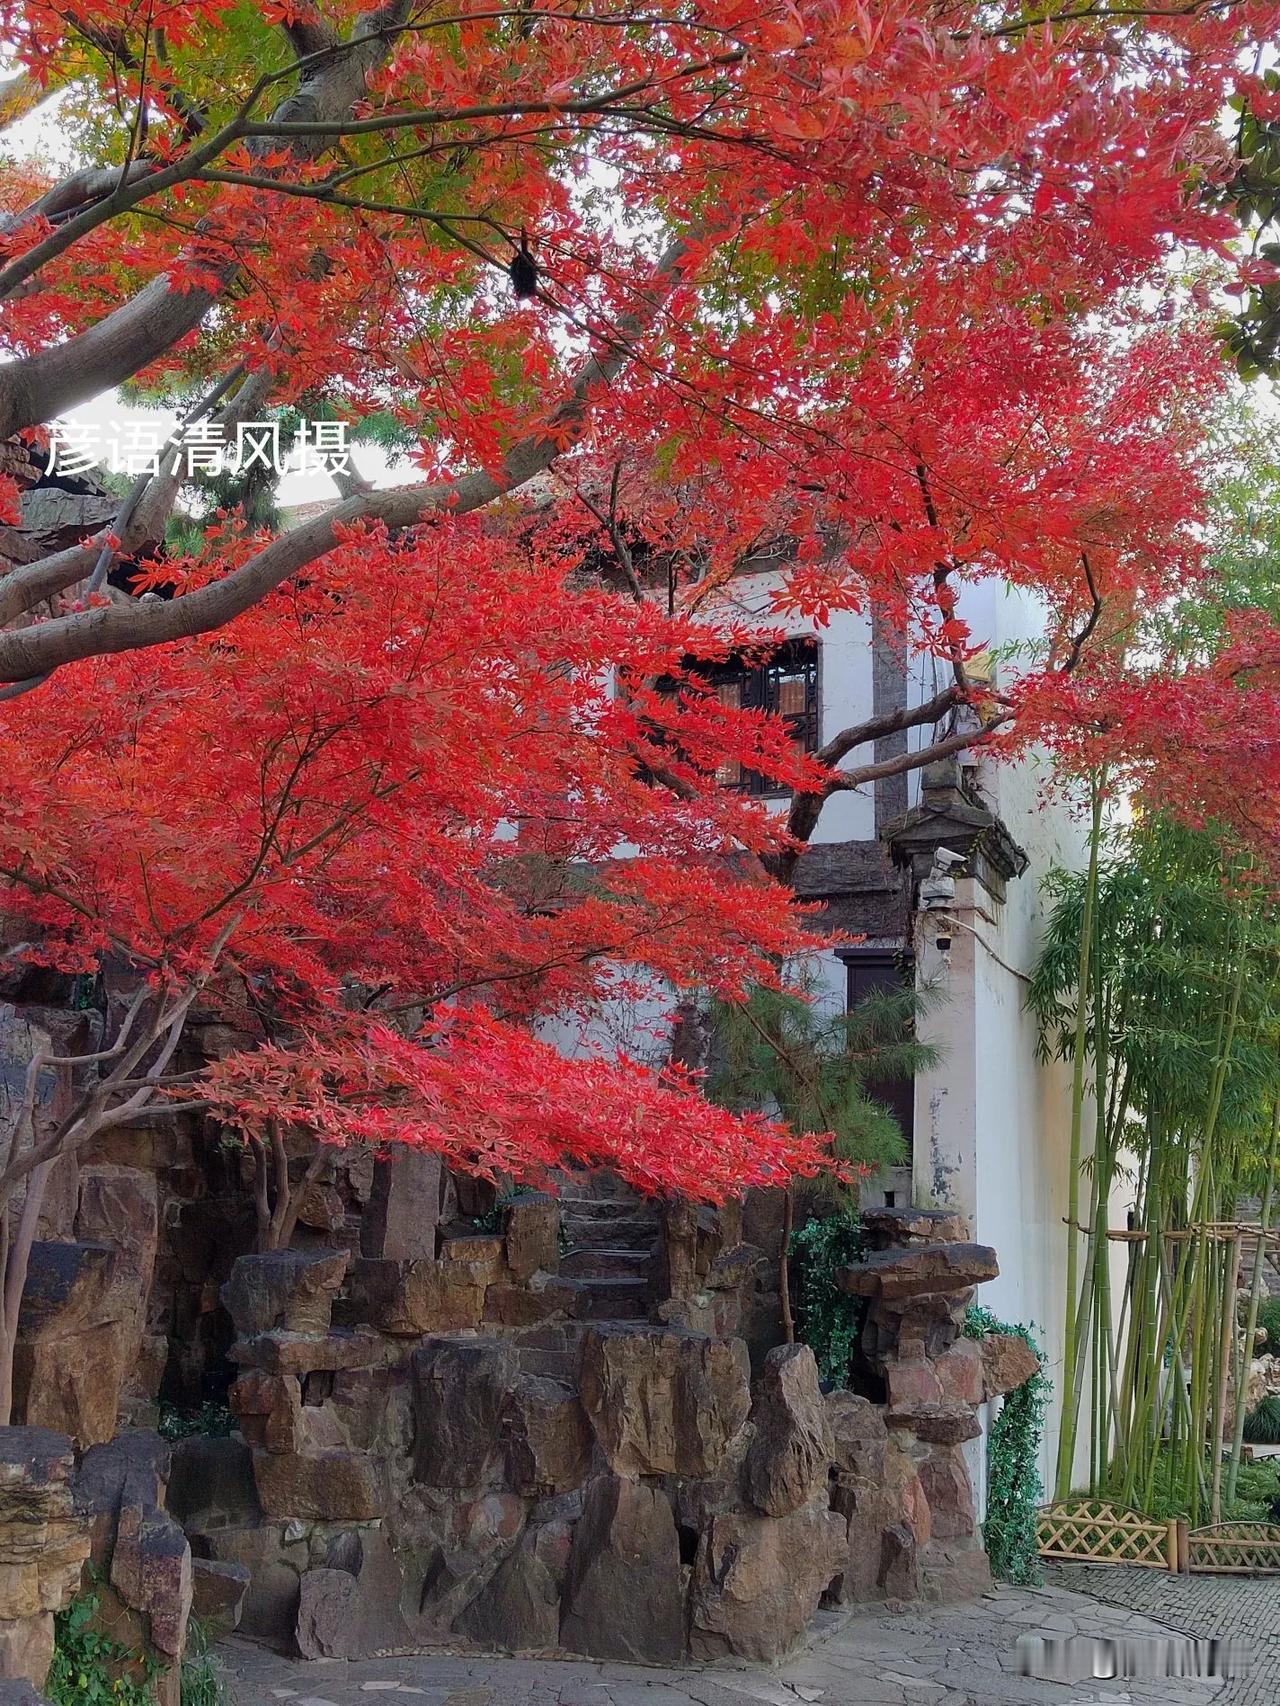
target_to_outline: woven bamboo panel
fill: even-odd
[[[1189,1567],[1192,1573],[1260,1574],[1280,1574],[1280,1524],[1268,1522],[1227,1522],[1191,1530],[1189,1537]]]
[[[1037,1525],[1038,1551],[1045,1557],[1068,1560],[1131,1564],[1173,1570],[1177,1567],[1176,1538],[1171,1524],[1155,1521],[1132,1509],[1100,1501],[1072,1500],[1050,1505],[1039,1512]]]

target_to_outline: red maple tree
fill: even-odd
[[[379,491],[350,474],[332,506],[271,537],[228,514],[195,557],[172,562],[160,548],[180,477],[140,474],[109,524],[70,549],[20,554],[0,580],[5,905],[18,953],[70,969],[115,954],[146,971],[143,994],[68,1129],[28,1144],[0,1184],[8,1193],[88,1123],[167,1090],[182,1019],[196,1002],[234,1003],[261,1035],[202,1079],[198,1093],[251,1132],[294,1118],[332,1139],[408,1137],[477,1167],[532,1172],[571,1157],[614,1164],[639,1183],[713,1195],[817,1164],[817,1151],[765,1121],[716,1115],[688,1082],[623,1061],[567,1062],[536,1036],[540,1017],[597,1001],[620,965],[671,983],[741,989],[804,939],[783,883],[826,798],[884,772],[858,756],[872,740],[971,705],[981,724],[887,763],[898,770],[960,745],[1103,737],[1136,753],[1151,729],[1123,660],[1126,624],[1200,573],[1201,414],[1224,372],[1209,324],[1168,266],[1171,255],[1224,250],[1236,227],[1216,196],[1235,169],[1218,117],[1276,22],[1275,4],[1180,0],[1147,8],[737,0],[354,5],[0,0],[0,32],[22,64],[6,110],[49,100],[78,157],[56,182],[27,160],[0,165],[0,435],[41,449],[59,412],[127,382],[226,432],[282,404],[350,420],[389,412],[416,447],[420,479]],[[786,567],[778,615],[860,608],[944,661],[949,684],[928,703],[839,732],[808,762],[760,717],[729,713],[692,683],[674,700],[656,684],[739,642],[697,615],[743,560],[767,547]],[[971,682],[962,588],[992,577],[1032,590],[1045,605],[1045,651],[1004,669],[997,693]],[[714,783],[727,758],[770,772],[795,790],[785,826]],[[495,505],[552,471],[536,539]],[[126,592],[106,579],[121,560],[143,565]],[[507,275],[526,240],[537,279]],[[663,575],[637,572],[637,538]]]

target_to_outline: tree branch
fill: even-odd
[[[216,629],[251,607],[290,576],[335,548],[338,530],[360,521],[379,522],[390,528],[409,528],[437,516],[468,513],[521,486],[548,467],[581,436],[593,400],[625,366],[631,340],[652,322],[687,267],[689,244],[677,239],[658,262],[643,306],[620,319],[610,353],[589,358],[580,370],[568,396],[546,421],[511,448],[497,472],[475,471],[457,480],[358,494],[275,539],[232,573],[191,593],[166,602],[94,608],[0,635],[0,681],[20,681],[48,673],[66,662],[190,637]]]

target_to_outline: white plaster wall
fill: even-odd
[[[1054,791],[1045,761],[1033,755],[1016,763],[983,761],[978,765],[981,790],[1031,860],[1026,874],[1009,882],[1005,904],[997,906],[972,878],[958,883],[953,925],[933,916],[921,919],[918,964],[922,980],[935,979],[943,998],[925,1029],[945,1054],[938,1067],[917,1080],[915,1187],[920,1201],[959,1207],[971,1217],[974,1238],[997,1249],[1001,1275],[979,1291],[978,1301],[1005,1319],[1035,1326],[1056,1388],[1041,1453],[1041,1476],[1050,1492],[1061,1395],[1070,1123],[1070,1066],[1038,1059],[1036,1025],[1024,1002],[1049,905],[1040,881],[1054,863],[1078,869],[1085,860],[1085,826],[1077,804]],[[992,587],[975,589],[966,614],[977,632],[980,603],[996,646],[1038,633],[1040,613],[1029,599]],[[971,1464],[981,1499],[985,1493],[982,1442],[974,1441]],[[938,934],[949,933],[952,946],[944,956],[935,947]]]

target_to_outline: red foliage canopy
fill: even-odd
[[[563,1062],[532,1028],[542,1016],[591,1003],[618,962],[670,981],[739,989],[800,940],[785,894],[753,869],[779,842],[760,810],[714,788],[715,765],[731,753],[818,796],[825,783],[786,754],[779,732],[694,694],[666,708],[651,683],[718,641],[687,613],[763,544],[789,564],[779,610],[871,609],[938,656],[1005,742],[1040,738],[1149,769],[1157,720],[1117,659],[1127,623],[1200,574],[1200,416],[1223,372],[1209,330],[1167,266],[1173,254],[1223,251],[1235,228],[1213,197],[1234,168],[1219,116],[1277,23],[1274,3],[1165,0],[1146,9],[892,0],[626,0],[613,7],[289,0],[265,6],[0,0],[0,35],[57,95],[82,161],[68,179],[35,186],[30,163],[2,167],[0,435],[40,434],[57,412],[127,379],[174,396],[218,384],[223,411],[247,393],[358,417],[389,409],[420,448],[421,484],[352,496],[273,540],[228,521],[162,600],[77,596],[94,563],[154,546],[173,494],[156,485],[93,540],[0,577],[0,681],[46,684],[5,708],[2,855],[14,909],[60,965],[115,948],[170,979],[202,975],[215,952],[282,1040],[219,1067],[217,1095],[242,1118],[304,1117],[327,1135],[404,1135],[487,1167],[540,1168],[569,1153],[610,1160],[641,1181],[712,1193],[815,1161],[775,1127],[709,1112],[692,1087],[633,1066]],[[585,523],[575,485],[671,562],[681,617],[567,579]],[[1004,669],[997,697],[972,688],[962,587],[996,576],[1043,598],[1047,648]],[[577,450],[539,552],[468,517]],[[517,306],[504,272],[524,228],[542,271],[539,297]],[[1197,731],[1226,731],[1239,699],[1224,691],[1194,707]],[[420,1019],[411,1047],[385,1020],[388,1005]]]

